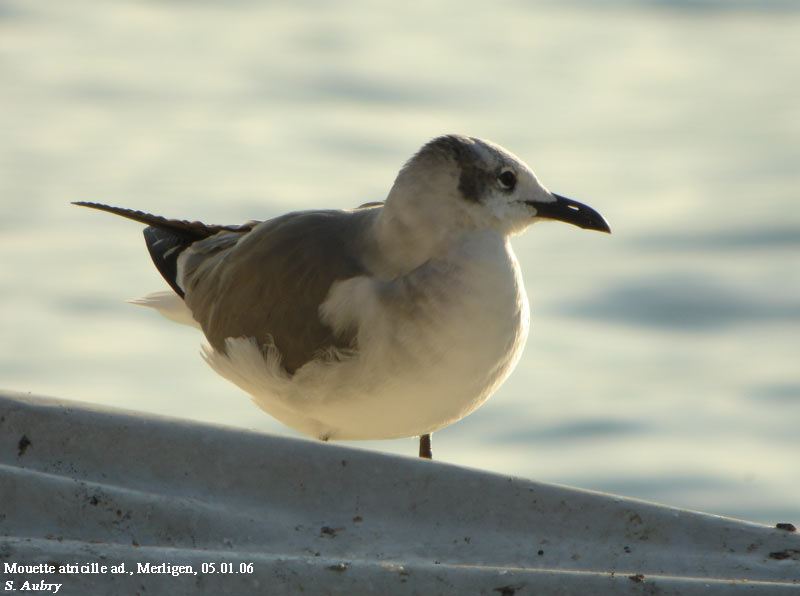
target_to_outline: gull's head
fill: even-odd
[[[590,207],[550,192],[541,184],[528,166],[517,157],[500,146],[485,140],[457,135],[445,135],[433,139],[423,146],[403,167],[387,200],[387,205],[413,211],[441,225],[495,229],[506,235],[520,232],[536,221],[545,219],[562,221],[587,229],[610,232],[610,228],[601,215]]]

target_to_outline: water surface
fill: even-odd
[[[493,139],[528,161],[547,187],[600,209],[613,226],[611,237],[557,224],[540,224],[514,242],[532,305],[534,328],[516,373],[481,410],[435,436],[435,454],[442,461],[627,495],[770,523],[800,520],[800,432],[800,273],[800,106],[800,13],[793,2],[472,2],[410,3],[388,10],[365,1],[342,3],[29,2],[9,0],[0,12],[0,387],[278,433],[294,434],[255,408],[243,393],[212,373],[199,357],[200,335],[122,301],[166,286],[150,263],[137,224],[69,206],[69,201],[98,201],[217,224],[267,218],[292,209],[351,206],[384,198],[398,168],[423,142],[440,133],[456,132]],[[413,455],[416,443],[407,440],[358,444],[366,448]]]

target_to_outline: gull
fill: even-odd
[[[513,371],[529,335],[529,307],[519,266],[509,239],[539,220],[557,220],[590,230],[611,233],[608,224],[595,209],[547,190],[523,161],[491,141],[459,135],[444,135],[428,141],[400,170],[386,200],[347,210],[306,210],[240,225],[211,225],[168,218],[87,201],[74,204],[113,213],[147,225],[143,233],[152,260],[172,291],[151,293],[132,302],[155,309],[172,320],[200,328],[209,342],[201,348],[203,357],[216,372],[248,392],[257,406],[290,428],[320,440],[363,440],[420,437],[419,457],[431,458],[431,434],[465,417],[482,405]]]

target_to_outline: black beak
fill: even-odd
[[[610,233],[610,227],[603,217],[595,210],[584,204],[556,194],[551,194],[557,200],[553,202],[541,202],[531,201],[527,203],[537,210],[537,217],[561,221],[586,229]]]

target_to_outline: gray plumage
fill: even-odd
[[[343,349],[355,347],[353,333],[337,336],[320,320],[318,309],[335,281],[362,275],[367,272],[359,257],[360,247],[353,242],[360,237],[355,232],[371,214],[371,209],[350,211],[311,211],[291,213],[256,225],[243,237],[241,232],[224,232],[195,243],[185,257],[182,284],[186,293],[185,301],[214,348],[224,352],[226,337],[254,337],[262,347],[273,340],[283,357],[283,365],[290,374],[320,353],[332,347]]]

